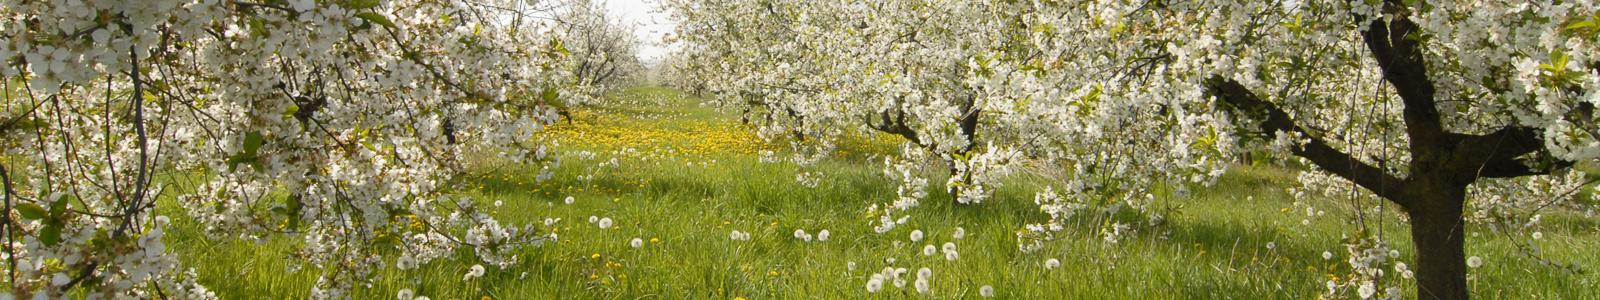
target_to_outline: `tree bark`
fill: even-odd
[[[1440,183],[1413,185],[1405,194],[1417,205],[1408,211],[1412,224],[1411,232],[1413,245],[1416,252],[1415,271],[1418,299],[1437,299],[1446,300],[1469,299],[1466,283],[1467,268],[1465,264],[1464,243],[1464,221],[1462,216],[1466,190],[1464,185]]]

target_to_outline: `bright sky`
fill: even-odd
[[[658,0],[606,0],[610,12],[618,16],[625,22],[637,24],[635,34],[645,43],[640,50],[641,59],[649,63],[653,63],[663,59],[672,48],[661,43],[662,37],[673,29],[673,25],[669,19],[669,14],[664,12],[653,12],[658,4]]]

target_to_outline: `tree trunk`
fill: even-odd
[[[1445,300],[1468,299],[1469,295],[1466,283],[1467,266],[1465,264],[1463,223],[1462,213],[1466,190],[1464,186],[1459,187],[1446,185],[1413,186],[1408,196],[1419,205],[1410,211],[1412,230],[1412,238],[1416,255],[1415,277],[1419,289],[1417,293],[1419,299],[1440,299]]]

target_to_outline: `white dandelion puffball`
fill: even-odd
[[[1057,259],[1052,258],[1046,261],[1045,261],[1044,265],[1047,270],[1058,268],[1060,265],[1060,261]]]
[[[588,218],[588,222],[592,224],[598,222],[599,218],[596,216],[591,216]]]
[[[1322,257],[1326,260],[1330,260],[1332,257],[1333,259],[1333,254],[1330,252],[1325,251],[1322,255]]]
[[[930,285],[926,279],[919,279],[915,281],[914,285],[916,289],[919,294],[930,294]]]
[[[924,247],[923,254],[926,256],[930,256],[934,255],[937,251],[938,250],[935,246],[931,245],[927,245]]]
[[[988,285],[985,285],[980,288],[979,292],[982,297],[993,297],[995,296],[995,292],[993,287]]]
[[[415,298],[412,290],[408,289],[401,289],[396,296],[400,300],[412,300]]]
[[[428,297],[424,296],[419,296],[413,299],[411,300],[432,300]]]
[[[954,252],[956,252],[956,245],[953,243],[948,242],[944,244],[943,244],[942,248],[943,252],[949,253]]]
[[[1391,257],[1397,258],[1400,257],[1400,252],[1397,250],[1390,250],[1389,255]]]
[[[485,270],[482,265],[473,265],[463,277],[464,281],[473,279],[478,278],[484,275]]]
[[[920,230],[913,230],[910,234],[910,238],[912,242],[920,242],[923,238],[924,233]]]
[[[644,244],[642,239],[638,238],[635,238],[631,240],[630,245],[634,248],[641,248]]]
[[[741,235],[739,231],[737,230],[733,230],[730,234],[729,236],[731,240],[739,240],[741,239]]]
[[[797,229],[794,233],[794,237],[798,239],[802,239],[808,234],[802,229]]]
[[[611,227],[613,223],[613,221],[609,218],[603,218],[598,221],[598,224],[599,228],[603,229],[607,229]]]
[[[396,267],[402,270],[414,269],[414,268],[418,267],[418,263],[416,259],[410,255],[402,255],[396,259]]]
[[[1480,257],[1476,256],[1472,256],[1467,259],[1467,265],[1472,268],[1477,268],[1481,267],[1484,263],[1483,261]]]
[[[1271,250],[1276,248],[1276,246],[1275,242],[1268,242],[1266,245],[1267,249]]]
[[[957,252],[953,251],[948,251],[950,252],[945,252],[945,257],[947,261],[955,261],[959,259],[959,255]]]
[[[896,260],[896,259],[892,257],[888,257],[885,259],[885,263],[888,264],[893,264]]]
[[[813,237],[811,234],[805,234],[801,239],[805,242],[811,242]]]
[[[917,271],[917,278],[920,279],[930,279],[932,275],[932,272],[930,268],[925,267],[921,268]]]
[[[906,284],[906,280],[898,278],[895,278],[893,282],[895,287],[898,288],[904,288]]]
[[[952,235],[953,238],[958,240],[964,238],[964,237],[966,233],[963,227],[957,227]]]
[[[830,236],[830,232],[829,231],[824,229],[817,233],[816,237],[818,241],[824,241],[824,242],[828,240]]]
[[[573,204],[576,198],[569,196],[565,198],[564,203],[567,204]]]
[[[1537,240],[1538,239],[1542,239],[1544,236],[1542,232],[1535,232],[1532,234],[1532,238]]]
[[[880,275],[876,275],[867,282],[866,288],[869,293],[875,293],[881,290],[883,284],[883,280]]]
[[[855,262],[852,261],[847,263],[847,269],[850,271],[855,271],[857,266]]]

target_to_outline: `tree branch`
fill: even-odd
[[[1419,27],[1407,17],[1407,11],[1401,3],[1385,3],[1384,13],[1393,15],[1391,23],[1385,23],[1383,18],[1374,18],[1362,34],[1366,44],[1383,72],[1384,79],[1392,84],[1404,103],[1403,116],[1411,143],[1412,152],[1418,156],[1430,156],[1447,149],[1448,145],[1434,97],[1436,90],[1433,82],[1429,79],[1418,41],[1407,37],[1419,31]],[[1412,164],[1413,173],[1421,173],[1416,168],[1433,168],[1426,164]]]
[[[1235,110],[1263,121],[1258,124],[1263,132],[1270,138],[1275,138],[1279,132],[1290,133],[1299,133],[1309,137],[1310,141],[1302,145],[1293,146],[1290,150],[1293,154],[1310,160],[1326,171],[1352,181],[1369,190],[1402,206],[1410,206],[1409,200],[1399,196],[1408,185],[1406,181],[1391,175],[1379,168],[1362,162],[1332,147],[1319,137],[1312,136],[1292,120],[1287,113],[1272,103],[1262,100],[1237,81],[1214,77],[1206,83],[1211,93]]]

